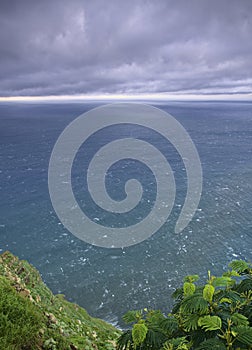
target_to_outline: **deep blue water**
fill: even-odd
[[[181,159],[169,144],[163,143],[162,139],[154,141],[157,135],[146,134],[146,130],[128,129],[109,129],[108,133],[98,135],[98,140],[90,140],[88,147],[92,151],[103,141],[127,136],[151,138],[168,157],[176,178],[177,194],[174,208],[166,224],[154,235],[140,244],[122,249],[108,249],[92,246],[78,239],[65,229],[54,212],[49,196],[47,178],[48,164],[53,147],[62,130],[80,114],[96,106],[96,103],[42,103],[0,103],[0,245],[1,251],[10,250],[21,258],[29,260],[40,271],[45,282],[56,293],[64,293],[69,300],[77,302],[88,310],[92,315],[122,324],[120,317],[129,309],[147,307],[159,308],[167,312],[171,306],[170,296],[186,274],[199,273],[205,277],[209,268],[214,273],[221,273],[231,259],[245,259],[252,260],[252,102],[168,102],[155,105],[173,115],[188,131],[198,150],[203,168],[203,191],[199,207],[192,221],[181,234],[174,234],[174,227],[186,194],[186,176]],[[151,175],[143,165],[128,163],[116,164],[106,180],[111,196],[119,200],[123,194],[121,182],[133,176],[140,179],[143,174],[143,186],[152,186],[145,193],[145,203],[139,210],[136,216],[130,215],[126,221],[134,223],[141,219],[150,208],[146,205],[154,201],[155,184]],[[73,167],[73,187],[79,203],[93,217],[98,215],[85,193],[85,183],[82,169],[84,165],[83,154],[80,150]],[[105,225],[123,226],[123,222],[117,222],[118,217],[105,215],[102,219]]]

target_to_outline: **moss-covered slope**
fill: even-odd
[[[25,349],[28,350],[32,349],[71,350],[83,349],[87,350],[96,349],[105,349],[110,350],[115,349],[115,342],[120,332],[112,326],[101,320],[92,317],[82,308],[75,304],[66,301],[62,295],[53,295],[43,282],[37,270],[27,262],[20,260],[9,252],[5,252],[0,257],[0,349],[13,350]]]

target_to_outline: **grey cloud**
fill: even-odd
[[[13,1],[1,0],[0,7],[0,96],[35,95],[58,95],[92,93],[140,93],[173,92],[207,94],[212,93],[252,92],[252,1],[248,0],[207,0],[149,1],[145,0],[133,1],[97,1],[64,0],[46,1]]]

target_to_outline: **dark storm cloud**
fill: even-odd
[[[212,93],[252,93],[252,0],[224,0],[132,1],[66,1],[0,1],[0,7],[0,96],[55,95],[94,93],[141,93],[170,92],[205,94]]]

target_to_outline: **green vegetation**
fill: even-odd
[[[0,256],[0,349],[7,350],[79,350],[113,350],[116,346],[115,340],[119,337],[120,332],[112,326],[101,320],[90,317],[84,309],[75,304],[69,302],[65,300],[63,295],[53,295],[43,282],[37,270],[25,261],[21,261],[10,253],[6,252]]]
[[[248,349],[252,349],[252,265],[243,261],[238,260],[233,262],[229,265],[230,269],[220,277],[212,276],[209,271],[207,282],[202,286],[197,283],[198,275],[187,276],[184,280],[183,286],[175,291],[173,295],[175,302],[172,313],[165,315],[159,311],[146,309],[138,311],[130,311],[123,317],[126,323],[133,324],[132,328],[126,331],[119,337],[117,349],[122,350],[187,350],[191,349],[198,350],[217,349],[222,350],[231,349],[243,350]]]
[[[77,305],[66,301],[63,295],[53,295],[43,282],[37,270],[25,261],[21,261],[10,253],[6,252],[0,256],[0,349],[9,350],[112,350],[175,350],[205,350],[209,349],[230,350],[235,349],[239,350],[252,349],[252,265],[243,261],[234,261],[229,265],[230,269],[220,277],[212,276],[209,271],[207,282],[203,285],[198,284],[198,275],[193,275],[185,277],[182,287],[176,290],[173,295],[175,300],[172,312],[165,316],[161,311],[144,309],[137,311],[130,311],[123,317],[126,323],[132,324],[131,328],[122,333],[104,321],[90,317],[85,310]]]
[[[39,332],[40,326],[43,320],[40,313],[36,309],[36,307],[28,300],[24,298],[15,291],[15,289],[10,286],[10,282],[4,277],[0,277],[0,311],[1,309],[0,318],[0,349],[10,349],[21,348],[25,346],[33,347],[36,343],[36,339]]]

